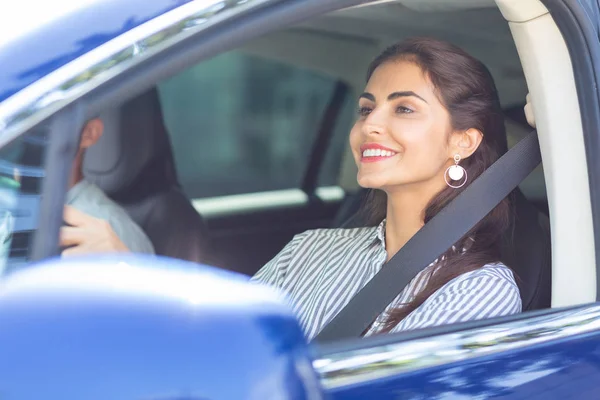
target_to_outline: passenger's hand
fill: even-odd
[[[120,240],[108,222],[104,220],[90,216],[70,206],[65,206],[64,213],[64,220],[69,226],[61,227],[60,238],[60,243],[61,247],[69,247],[62,252],[63,256],[83,255],[85,254],[115,252],[128,252],[129,250]]]

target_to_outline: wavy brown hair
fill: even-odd
[[[410,61],[419,66],[433,84],[438,98],[449,112],[453,131],[463,131],[473,127],[483,133],[483,141],[472,155],[460,163],[468,172],[469,181],[460,189],[447,187],[434,196],[424,211],[425,224],[456,197],[506,150],[506,134],[503,115],[493,78],[484,64],[461,49],[449,43],[429,38],[411,38],[388,48],[372,62],[368,70],[367,82],[378,67],[385,63],[397,61]],[[391,311],[388,315],[383,332],[388,332],[436,291],[457,276],[480,268],[487,264],[501,261],[500,247],[502,235],[509,225],[512,214],[509,198],[506,198],[455,244],[457,249],[467,248],[466,252],[449,249],[443,254],[443,259],[432,271],[427,285],[409,302]],[[368,225],[377,225],[385,218],[387,203],[386,193],[374,189],[368,196],[363,212],[368,218]]]

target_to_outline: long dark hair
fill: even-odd
[[[460,189],[446,187],[431,200],[424,212],[425,224],[441,210],[506,151],[506,135],[503,115],[493,78],[484,64],[452,44],[429,38],[411,38],[388,48],[371,63],[367,76],[367,82],[376,68],[385,63],[396,61],[410,61],[419,66],[433,84],[439,99],[449,112],[453,130],[477,129],[483,133],[483,140],[475,152],[460,163],[468,172],[469,181]],[[506,198],[459,241],[439,258],[427,284],[411,301],[391,311],[388,315],[383,332],[389,331],[439,289],[455,277],[482,267],[486,264],[501,261],[500,249],[501,235],[508,228],[512,214],[509,198]],[[368,225],[377,225],[386,217],[387,197],[383,191],[373,190],[368,197],[363,211],[368,217]]]

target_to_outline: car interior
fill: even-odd
[[[218,266],[251,275],[276,254],[294,235],[306,229],[365,226],[357,214],[367,191],[356,184],[356,168],[345,139],[354,118],[348,109],[364,85],[364,73],[369,62],[381,49],[407,36],[428,35],[452,41],[486,63],[494,75],[506,114],[507,144],[513,145],[532,129],[528,124],[523,110],[527,87],[512,37],[505,20],[496,7],[434,11],[414,5],[410,7],[394,2],[347,9],[313,20],[291,29],[262,37],[233,52],[202,63],[101,116],[105,121],[106,131],[99,143],[88,151],[85,161],[85,176],[127,209],[135,221],[145,230],[159,254]],[[265,190],[260,197],[254,192],[219,195],[195,198],[194,189],[204,178],[193,176],[182,184],[177,173],[178,156],[195,142],[190,136],[200,134],[201,126],[190,126],[187,132],[178,127],[171,129],[161,104],[180,100],[177,118],[190,118],[182,112],[194,113],[193,102],[201,108],[207,101],[199,95],[186,97],[186,90],[213,92],[197,76],[207,71],[211,78],[219,64],[238,62],[237,72],[257,80],[256,89],[268,91],[276,85],[292,86],[291,96],[303,96],[292,77],[277,73],[277,67],[282,65],[324,77],[325,85],[331,81],[344,88],[343,96],[336,96],[336,90],[326,99],[309,99],[313,106],[325,103],[314,115],[322,121],[316,128],[303,172],[308,173],[310,163],[320,163],[315,169],[331,168],[337,175],[337,182],[328,182],[330,196],[323,199],[316,193],[301,193],[300,202],[273,202],[269,197],[277,199],[277,190]],[[504,258],[516,272],[526,310],[550,307],[551,271],[550,229],[543,171],[541,165],[515,192],[515,222],[505,237]],[[263,132],[260,124],[243,115],[245,124],[255,124],[245,131],[228,134],[241,141],[241,135],[251,135],[257,143],[253,157],[261,158],[260,149],[268,146],[270,132]],[[218,147],[225,132],[215,132],[205,146]],[[229,90],[242,97],[252,88],[230,85]],[[245,210],[241,205],[249,200],[243,196],[254,196],[255,205]],[[211,148],[196,148],[191,157],[201,157]],[[330,165],[315,156],[316,152],[329,153]],[[301,107],[290,104],[287,113],[303,113]],[[236,161],[240,170],[248,167],[242,157]],[[230,204],[229,208],[215,211],[214,204]],[[222,71],[214,77],[224,81],[228,78]],[[229,111],[225,103],[219,111],[224,114]],[[170,142],[183,143],[173,150]],[[277,132],[283,137],[294,133]],[[332,108],[331,100],[340,104]],[[476,23],[463,24],[467,19]],[[269,76],[264,72],[276,72]]]
[[[503,241],[505,263],[515,270],[525,311],[595,302],[595,259],[586,162],[583,135],[569,52],[555,23],[536,0],[482,0],[388,0],[342,9],[252,40],[235,49],[204,60],[156,84],[142,94],[103,111],[104,135],[85,155],[84,175],[125,208],[151,240],[157,254],[202,263],[252,276],[296,235],[308,229],[364,226],[359,212],[367,192],[356,183],[356,168],[346,139],[354,120],[357,95],[363,91],[368,63],[384,48],[407,37],[423,35],[451,41],[485,63],[494,77],[505,115],[507,149],[537,128],[543,162],[514,192],[515,218]],[[561,139],[568,130],[571,140]]]

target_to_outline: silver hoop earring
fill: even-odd
[[[456,154],[454,157],[455,165],[451,166],[447,168],[444,174],[444,178],[447,185],[452,188],[456,189],[460,188],[466,184],[467,180],[467,173],[466,169],[459,165],[461,158],[459,154]],[[454,184],[454,182],[459,182],[462,181],[462,183]]]

